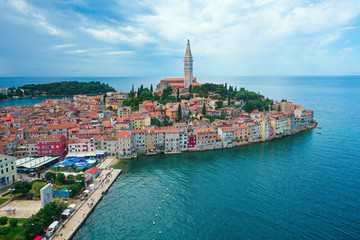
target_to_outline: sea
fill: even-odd
[[[319,128],[298,134],[267,142],[229,149],[203,152],[184,153],[177,155],[160,155],[120,161],[114,166],[123,169],[122,173],[74,237],[75,240],[134,239],[302,239],[360,239],[360,76],[252,77],[198,77],[199,82],[227,83],[238,88],[242,87],[262,94],[274,100],[286,99],[314,111]],[[161,78],[127,78],[91,78],[83,79],[71,78],[71,80],[98,81],[105,82],[121,91],[129,91],[133,83],[136,88],[142,83],[146,87],[157,84]],[[0,87],[57,81],[61,78],[48,78],[10,79],[0,78]]]

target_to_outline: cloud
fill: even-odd
[[[150,37],[140,29],[136,29],[136,28],[130,26],[124,27],[112,27],[106,26],[108,27],[103,27],[102,29],[86,28],[82,28],[82,30],[88,33],[97,39],[101,40],[105,42],[114,43],[120,42],[131,43],[131,44],[151,42],[154,40]]]
[[[78,46],[75,44],[65,44],[63,45],[57,45],[53,46],[53,49],[57,49],[66,48]]]
[[[76,53],[74,54],[79,53],[85,53],[90,51],[87,49],[79,49],[81,50],[77,50],[69,51],[67,53],[72,54]]]
[[[18,17],[22,23],[34,26],[35,27],[41,29],[51,35],[65,36],[66,34],[61,29],[50,24],[46,16],[42,13],[41,14],[41,10],[29,4],[22,0],[9,0],[11,1],[7,1],[8,5],[22,14]]]
[[[132,54],[135,52],[133,51],[112,51],[105,53],[108,55],[123,55]]]

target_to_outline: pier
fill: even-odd
[[[89,195],[75,210],[69,217],[69,218],[60,225],[58,231],[49,239],[59,240],[63,240],[72,239],[75,235],[82,225],[90,215],[105,194],[121,173],[123,171],[120,169],[110,169],[109,167],[114,159],[110,157],[108,157],[101,163],[99,167],[101,170],[100,176],[94,180],[95,188]]]

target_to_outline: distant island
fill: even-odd
[[[109,92],[115,91],[115,89],[107,84],[96,81],[87,82],[67,81],[60,82],[51,83],[43,84],[29,84],[15,88],[16,87],[6,88],[0,88],[0,100],[3,100],[15,97],[52,96],[67,96],[81,94],[91,95],[102,94]]]

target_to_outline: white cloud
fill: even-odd
[[[87,28],[82,28],[82,30],[88,33],[97,39],[104,41],[104,42],[115,43],[119,42],[132,43],[136,44],[137,43],[141,43],[152,42],[153,40],[152,38],[139,29],[130,26],[124,27],[118,27],[102,26],[104,27],[99,26],[103,29]]]
[[[54,35],[58,35],[65,36],[66,34],[61,29],[50,24],[46,16],[41,11],[41,10],[29,4],[22,0],[11,0],[6,2],[13,8],[22,14],[21,15],[17,17],[20,18],[19,21],[20,22],[34,26],[37,28],[41,29],[49,34]]]
[[[74,44],[65,44],[63,45],[57,45],[53,46],[54,49],[58,49],[65,48],[74,47],[78,45]]]
[[[133,51],[112,51],[105,53],[108,55],[123,55],[132,54],[135,52]]]
[[[87,49],[82,49],[78,50],[68,51],[67,53],[71,54],[78,53],[85,53],[90,51]]]

